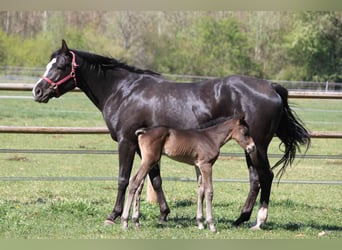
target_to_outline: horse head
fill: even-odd
[[[55,97],[57,98],[67,92],[73,89],[77,86],[76,77],[76,69],[78,65],[76,63],[76,58],[75,53],[68,49],[66,42],[62,39],[62,47],[51,55],[50,62],[46,65],[46,70],[42,77],[35,85],[32,91],[33,95],[35,101],[47,103],[51,98]]]

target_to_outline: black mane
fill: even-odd
[[[112,69],[116,69],[118,68],[127,70],[133,73],[141,74],[156,75],[160,75],[160,74],[150,70],[146,70],[137,68],[133,66],[128,65],[125,63],[117,60],[111,57],[107,57],[83,51],[75,50],[70,50],[72,51],[76,54],[81,57],[85,60],[90,64],[91,64],[91,67],[95,69],[104,71]],[[51,59],[60,53],[61,53],[60,50],[59,50],[52,54]]]
[[[231,116],[227,117],[220,117],[210,120],[207,122],[199,124],[198,129],[205,129],[209,127],[214,126],[220,123],[233,118],[235,116]]]

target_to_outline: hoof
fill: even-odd
[[[125,219],[122,218],[121,222],[121,226],[122,230],[127,231],[128,229],[128,221],[129,220]]]
[[[133,218],[133,222],[135,227],[136,228],[140,227],[140,223],[139,218]]]
[[[110,226],[114,225],[114,222],[111,220],[108,219],[104,221],[104,226]]]
[[[254,226],[253,226],[249,229],[254,230],[261,230],[260,226],[256,225]]]
[[[262,225],[256,221],[255,221],[250,228],[250,230],[261,230],[260,226]]]
[[[166,220],[159,220],[158,223],[160,225],[166,225]]]
[[[212,232],[216,232],[216,229],[214,225],[212,224],[210,225],[209,226],[209,230]]]

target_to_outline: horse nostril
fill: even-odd
[[[35,96],[38,97],[42,96],[43,92],[40,88],[36,88],[35,91]]]

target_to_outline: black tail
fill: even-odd
[[[273,169],[281,165],[282,165],[280,169],[277,174],[277,176],[280,174],[279,180],[285,172],[287,166],[292,164],[292,163],[295,158],[297,150],[300,152],[300,145],[306,145],[305,154],[308,149],[310,145],[310,134],[304,126],[303,122],[299,119],[293,110],[289,107],[288,102],[288,90],[281,86],[277,84],[273,84],[273,87],[277,93],[281,96],[283,104],[283,112],[276,134],[281,140],[285,147],[285,151],[283,157],[271,168]]]

